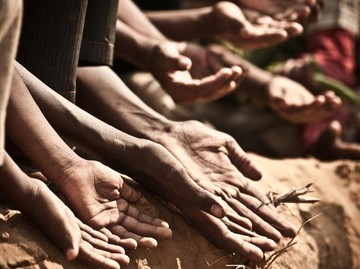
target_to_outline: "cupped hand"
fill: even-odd
[[[260,235],[265,236],[276,241],[280,240],[281,234],[287,236],[294,236],[295,232],[295,227],[278,214],[265,195],[264,195],[251,184],[248,178],[258,181],[261,177],[261,172],[245,153],[231,136],[211,129],[196,121],[190,121],[174,124],[167,133],[156,140],[167,149],[181,162],[192,179],[202,188],[222,198],[229,207],[226,216],[229,220],[234,221],[240,226],[254,231]],[[205,217],[210,223],[219,223],[214,225],[215,229],[223,229],[219,222]],[[217,242],[219,238],[215,236],[212,237]],[[204,217],[196,216],[200,219],[204,219]],[[230,247],[232,242],[228,242]],[[193,215],[196,213],[188,213]]]
[[[271,82],[268,86],[268,104],[279,116],[292,123],[307,123],[316,121],[327,118],[333,114],[338,110],[342,103],[340,98],[330,91],[315,96],[300,84],[285,77],[278,76],[274,76]]]
[[[247,11],[248,19],[237,5],[233,3],[223,1],[225,2],[220,2],[214,5],[213,9],[214,19],[214,26],[213,30],[217,36],[228,41],[234,45],[245,50],[251,50],[263,48],[283,42],[289,38],[289,34],[293,35],[301,33],[302,29],[300,25],[292,23],[276,23],[274,19],[269,18],[265,19],[265,17],[262,18],[254,12]]]
[[[109,241],[116,243],[121,240],[109,231],[104,229],[99,231],[95,230],[81,222],[59,198],[48,189],[46,185],[38,180],[30,178],[27,180],[31,182],[31,186],[33,195],[27,197],[26,202],[21,209],[29,218],[39,225],[42,230],[57,246],[63,250],[68,260],[78,259],[90,265],[107,269],[119,269],[121,264],[129,264],[129,257],[125,254],[125,250],[121,246],[110,243]]]
[[[323,0],[297,0],[293,1],[281,0],[277,1],[269,0],[261,0],[257,1],[245,0],[237,0],[238,4],[257,11],[265,15],[271,16],[277,20],[294,21],[299,22],[303,24],[316,20],[318,17],[324,2]]]
[[[158,244],[155,238],[169,238],[172,234],[167,223],[163,220],[140,213],[138,209],[130,204],[138,201],[142,196],[126,184],[118,173],[98,162],[83,160],[65,170],[60,182],[63,183],[58,187],[69,203],[71,207],[83,222],[97,229],[107,228],[123,240],[115,242],[126,248],[136,248],[137,245],[149,247],[154,247]]]
[[[280,18],[275,19],[274,17],[267,15],[265,15],[259,12],[252,9],[250,9],[244,8],[243,10],[244,14],[251,24],[261,27],[265,29],[267,28],[275,30],[284,30],[286,31],[289,38],[292,37],[297,36],[303,33],[303,26],[297,22],[296,21],[292,21]],[[265,41],[263,47],[267,47],[267,43],[266,45]]]
[[[220,98],[228,94],[234,90],[237,82],[241,78],[242,70],[238,66],[222,68],[214,73],[210,73],[206,72],[206,75],[194,78],[191,71],[192,61],[201,62],[206,54],[205,49],[198,48],[198,54],[191,58],[185,56],[184,52],[189,50],[185,43],[164,42],[155,46],[152,52],[150,71],[168,93],[173,98],[175,102],[184,104],[189,103],[200,103],[209,102]]]

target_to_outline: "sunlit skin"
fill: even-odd
[[[93,266],[109,269],[119,269],[121,264],[129,264],[129,258],[125,253],[125,249],[117,244],[122,240],[107,230],[103,229],[99,231],[93,229],[79,221],[72,212],[56,195],[52,193],[44,183],[38,180],[29,177],[22,172],[13,161],[6,153],[4,165],[0,168],[0,194],[4,197],[17,209],[21,211],[25,216],[38,226],[45,235],[57,246],[62,250],[68,260],[78,259]],[[137,245],[133,239],[132,245]]]
[[[177,130],[169,127],[170,134],[154,130],[153,135],[158,134],[165,141],[172,141],[179,155],[172,154],[165,146],[145,139],[136,139],[130,140],[123,133],[91,116],[58,95],[25,72],[20,71],[35,99],[48,117],[49,121],[70,140],[76,142],[76,146],[96,156],[114,168],[126,167],[128,173],[142,184],[157,194],[166,201],[176,206],[187,220],[192,223],[212,242],[219,247],[243,254],[251,259],[258,260],[262,259],[264,251],[272,250],[282,234],[287,235],[294,234],[296,229],[286,221],[282,224],[284,228],[278,231],[269,225],[279,215],[272,210],[259,213],[254,209],[265,201],[262,195],[248,187],[249,180],[245,178],[243,174],[254,179],[259,179],[261,174],[256,166],[230,137],[222,133],[209,135],[210,130],[199,123],[192,125],[179,125]],[[124,88],[125,97],[120,100],[126,100],[130,106],[126,106],[126,115],[123,126],[128,132],[133,127],[146,126],[153,117],[158,117],[156,122],[160,123],[161,117],[150,110],[151,115],[146,116],[147,107],[141,114],[132,112],[135,107],[144,106],[128,89]],[[207,193],[219,188],[236,196],[220,200],[216,198],[225,208],[225,217],[220,219],[209,214],[203,212],[211,204],[195,197],[206,197]],[[86,73],[81,75],[82,84],[79,88],[79,95],[88,79],[98,81],[102,86],[117,83],[118,79],[108,68],[86,68]],[[210,172],[207,161],[194,164],[194,171],[190,171],[191,166],[184,166],[181,162],[194,159],[193,154],[198,155],[197,151],[202,149],[201,144],[206,145],[204,152],[206,159],[214,159],[223,164],[224,169],[214,169],[214,177],[209,177],[211,181],[205,182],[205,175]],[[188,146],[195,146],[183,140],[183,130],[188,134],[187,140],[197,134],[204,139],[194,152],[189,150]],[[220,181],[227,166],[230,173],[238,178],[223,185]],[[207,145],[206,139],[211,137],[216,141],[217,146],[215,151]],[[188,189],[183,182],[189,180],[197,187]],[[237,191],[240,187],[244,194],[239,201],[236,197]],[[101,80],[103,73],[110,75],[111,79],[106,79],[107,83]],[[253,228],[261,234],[269,235],[271,239],[254,234]],[[215,197],[225,197],[220,192],[214,192]],[[104,91],[95,93],[111,93],[111,87]],[[187,128],[180,128],[181,126],[190,128],[194,134],[189,133]],[[69,183],[69,187],[80,183]],[[101,98],[95,98],[98,105]],[[139,129],[148,132],[149,128]],[[111,98],[116,104],[118,99]],[[95,137],[103,137],[100,141]],[[222,154],[222,148],[227,149]],[[187,146],[181,147],[182,142]],[[160,141],[154,137],[153,140]],[[148,165],[138,165],[139,163]]]
[[[208,56],[209,69],[215,70],[224,66],[241,65],[246,72],[241,82],[238,86],[236,91],[240,94],[247,96],[257,101],[265,102],[274,112],[287,121],[295,124],[312,122],[330,117],[339,109],[342,104],[342,100],[331,91],[315,94],[297,82],[281,75],[273,75],[268,72],[257,67],[236,55],[224,47],[217,45],[210,45],[208,48],[209,51]]]
[[[167,223],[161,220],[142,214],[130,204],[139,200],[142,196],[126,184],[118,173],[99,162],[86,160],[77,156],[58,135],[45,118],[31,96],[18,72],[15,72],[11,94],[8,107],[7,128],[8,135],[12,142],[32,161],[36,164],[39,169],[61,192],[67,200],[72,210],[85,223],[97,229],[107,227],[115,234],[123,238],[118,243],[127,248],[134,248],[138,245],[149,247],[154,247],[158,244],[155,238],[171,238],[171,232]]]

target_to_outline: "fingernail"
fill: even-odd
[[[214,204],[216,205],[212,205],[211,208],[211,213],[215,216],[219,218],[223,218],[225,216],[225,212],[223,208],[221,206]]]
[[[163,221],[159,224],[163,227],[169,228],[169,224],[167,222]]]

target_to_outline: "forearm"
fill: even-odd
[[[244,59],[237,59],[239,65],[244,69],[246,73],[237,90],[238,93],[246,96],[252,99],[263,102],[268,102],[268,86],[272,79],[273,75],[270,73],[258,67]]]
[[[118,129],[137,137],[149,139],[154,141],[156,136],[164,133],[173,123],[172,122],[153,110],[140,100],[121,80],[109,67],[87,67],[78,69],[78,105],[87,111]]]
[[[143,145],[143,141],[140,140],[123,133],[89,114],[73,104],[49,88],[23,67],[17,64],[17,68],[32,96],[51,125],[63,136],[77,147],[112,166],[116,167],[123,170],[136,165],[136,160],[139,160],[139,150]]]
[[[25,197],[23,194],[31,192],[30,184],[28,184],[28,178],[20,169],[11,158],[7,153],[5,153],[4,162],[0,169],[0,192],[1,196],[5,198],[9,202],[16,206],[23,206],[27,204],[25,200],[24,202]]]
[[[167,11],[151,12],[147,12],[146,14],[152,23],[166,36],[172,39],[177,40],[187,40],[195,38],[206,38],[214,36],[214,29],[209,29],[209,25],[214,25],[213,20],[214,20],[213,11],[213,7],[204,7],[204,8],[181,10]]]
[[[115,54],[115,58],[120,58],[127,61],[140,68],[147,70],[150,63],[151,57],[151,53],[153,48],[158,42],[157,40],[147,37],[137,32],[131,28],[122,21],[118,20],[116,26],[116,33]]]
[[[148,37],[160,40],[166,39],[162,33],[154,26],[140,9],[130,0],[123,0],[119,2],[118,15],[118,19],[122,21],[130,27],[139,33]]]
[[[15,72],[13,82],[8,108],[7,125],[7,135],[18,148],[32,161],[36,164],[46,177],[57,183],[62,171],[68,167],[78,162],[80,159],[66,144],[51,127],[35,103],[17,71]]]

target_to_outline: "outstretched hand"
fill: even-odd
[[[308,123],[324,119],[334,114],[338,110],[342,103],[340,98],[335,95],[331,90],[315,96],[306,89],[300,84],[285,77],[278,76],[274,76],[271,82],[268,86],[268,104],[279,116],[292,123]]]
[[[238,4],[257,11],[265,15],[273,16],[272,17],[277,20],[294,21],[304,24],[317,20],[318,17],[324,2],[323,0],[297,0],[293,1],[281,0],[280,1],[266,0],[253,1],[249,0],[237,0]]]
[[[69,203],[71,207],[84,222],[97,229],[107,228],[113,233],[121,238],[117,243],[125,248],[136,248],[137,245],[149,247],[154,247],[158,244],[155,238],[169,238],[172,234],[167,223],[161,220],[139,212],[139,210],[130,204],[139,200],[142,196],[126,184],[118,173],[98,162],[85,160],[73,166],[68,168],[64,173],[61,179],[62,185],[58,187]]]
[[[207,73],[200,77],[194,77],[191,72],[192,61],[200,62],[204,60],[206,55],[205,49],[198,48],[196,58],[190,58],[185,55],[189,48],[184,42],[180,44],[171,42],[167,42],[158,44],[152,51],[151,61],[152,65],[149,69],[162,86],[177,103],[200,103],[209,102],[221,98],[234,90],[237,82],[241,77],[242,72],[240,67],[236,66],[222,68],[216,72],[212,73]]]
[[[245,65],[244,69],[248,68],[250,78],[244,75],[247,80],[248,84],[253,83],[254,87],[250,93],[260,100],[264,100],[280,117],[292,123],[307,123],[323,119],[332,115],[340,107],[342,103],[340,98],[330,91],[316,94],[316,95],[311,92],[302,85],[297,82],[283,76],[273,75],[264,70],[258,71],[266,74],[267,79],[263,83],[264,85],[258,93],[254,95],[256,85],[258,81],[253,81],[259,78],[253,73],[254,66],[249,64],[244,60],[227,49],[218,45],[211,45],[207,47],[208,53],[208,66],[214,71],[221,67],[238,64]],[[294,61],[290,61],[285,66],[294,71],[296,64],[290,64]],[[296,78],[300,79],[300,74],[304,80],[306,73],[302,72],[303,68],[300,69]],[[239,93],[243,90],[245,94],[249,94],[248,89],[240,86]]]
[[[105,229],[99,231],[95,230],[79,221],[66,205],[54,194],[48,189],[46,185],[38,180],[30,178],[26,180],[30,183],[33,195],[27,197],[25,194],[26,202],[20,207],[23,213],[40,227],[43,232],[59,247],[63,250],[68,260],[78,259],[90,265],[107,269],[119,269],[121,264],[129,264],[129,258],[125,253],[125,249],[116,244],[122,240],[109,231]]]
[[[257,180],[261,179],[261,173],[232,137],[206,127],[199,122],[189,121],[175,124],[167,134],[159,137],[158,142],[171,152],[184,166],[190,177],[202,188],[222,198],[228,206],[227,215],[220,220],[212,217],[198,210],[189,210],[181,212],[190,221],[195,223],[201,230],[215,245],[244,254],[254,260],[262,259],[262,252],[274,247],[273,241],[280,241],[281,235],[290,236],[295,236],[295,227],[278,214],[265,195],[263,195],[251,184],[247,178]],[[260,237],[249,231],[255,231]]]
[[[217,36],[228,41],[234,45],[245,50],[251,50],[265,48],[285,41],[290,37],[301,34],[303,30],[302,26],[295,22],[291,22],[283,20],[276,20],[270,16],[264,16],[267,14],[257,12],[254,10],[246,9],[242,10],[234,3],[224,1],[215,4],[213,8],[214,24],[213,30]]]

